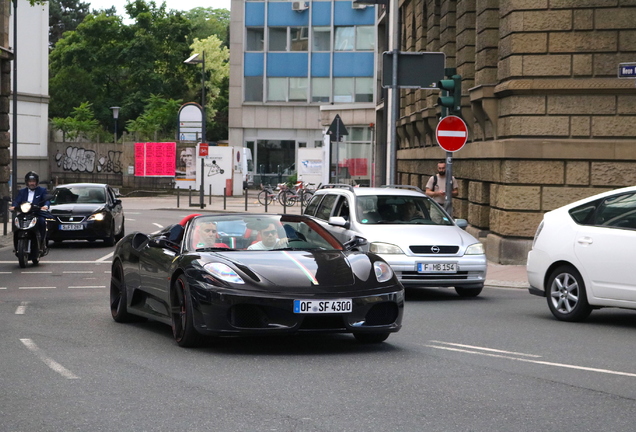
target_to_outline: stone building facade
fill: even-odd
[[[11,88],[11,71],[13,54],[10,47],[9,34],[9,25],[11,14],[11,2],[8,0],[0,0],[0,199],[6,196],[10,196],[9,183],[11,168],[10,144],[11,142],[9,128],[10,119],[9,115]]]
[[[453,155],[453,173],[459,181],[459,197],[454,200],[454,216],[468,219],[472,233],[484,241],[489,259],[504,264],[523,264],[543,213],[584,197],[615,188],[636,184],[636,80],[616,78],[619,63],[636,62],[636,0],[400,0],[400,51],[443,51],[446,55],[446,67],[455,67],[462,78],[462,115],[469,128],[469,143]],[[400,183],[424,187],[438,161],[446,157],[435,141],[435,127],[439,121],[438,91],[401,89],[400,94],[400,117],[398,127],[397,176]],[[387,18],[380,9],[379,26]]]

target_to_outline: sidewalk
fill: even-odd
[[[176,221],[187,214],[196,213],[221,212],[246,212],[245,196],[226,197],[225,202],[223,196],[212,196],[210,205],[209,197],[204,197],[205,208],[201,209],[199,205],[190,207],[187,194],[179,197],[179,206],[177,206],[177,195],[152,197],[123,197],[122,200],[125,211],[147,210],[172,210],[179,213],[174,217]],[[489,262],[488,265],[486,285],[496,287],[524,289],[528,288],[526,269],[524,265],[502,265]],[[265,212],[264,206],[260,205],[256,195],[260,191],[250,190],[247,201],[247,212]],[[279,213],[300,214],[301,210],[299,204],[284,209],[282,205],[275,203],[268,206],[267,213]],[[0,248],[11,245],[12,241],[11,232],[11,226],[8,226],[9,231],[7,236],[2,235],[0,230]],[[199,196],[193,194],[192,198],[193,202],[199,203]]]

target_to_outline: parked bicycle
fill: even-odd
[[[278,194],[274,192],[273,188],[269,184],[265,185],[261,184],[261,190],[258,195],[258,200],[261,205],[270,205],[273,201],[278,199]]]
[[[284,205],[288,206],[292,206],[301,201],[303,206],[306,206],[316,190],[310,187],[316,185],[313,183],[307,183],[302,181],[297,181],[293,188],[290,188],[285,185],[285,189],[284,193],[279,195],[279,201]]]

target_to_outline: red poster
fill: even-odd
[[[169,142],[165,143],[135,143],[135,176],[146,177],[150,176],[171,177],[175,177],[176,147],[176,142]]]

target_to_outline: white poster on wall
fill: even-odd
[[[225,180],[232,180],[233,176],[233,171],[232,167],[233,159],[233,147],[210,146],[208,149],[208,155],[203,157],[197,156],[196,166],[196,187],[199,188],[201,184],[201,161],[203,161],[203,176],[204,194],[209,195],[211,186],[212,195],[223,195],[224,189],[228,184]],[[230,194],[232,193],[231,188],[231,182],[229,182]]]

